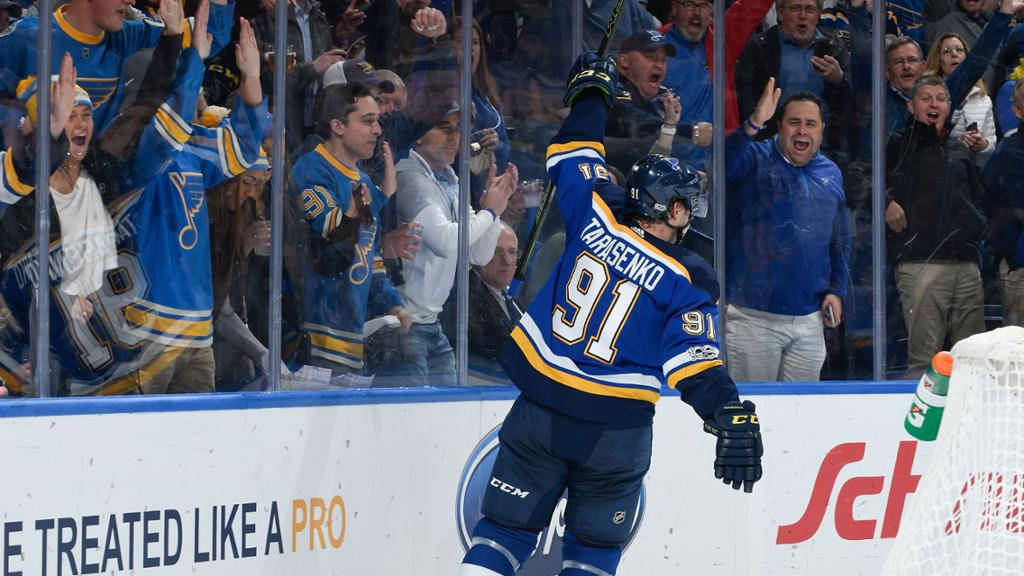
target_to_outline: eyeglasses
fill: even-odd
[[[960,46],[948,46],[941,49],[941,54],[945,55],[954,53],[959,54],[964,54],[966,51],[964,47]]]
[[[784,10],[792,14],[797,15],[804,13],[812,16],[817,14],[821,11],[817,5],[787,5]]]
[[[507,254],[514,259],[518,256],[519,252],[517,248],[504,249],[496,246],[494,253],[494,257],[502,257]]]
[[[888,62],[889,67],[901,67],[904,65],[913,65],[921,63],[922,61],[919,57],[915,56],[909,56],[911,57],[900,58],[896,58]]]
[[[713,7],[710,3],[697,3],[689,0],[683,1],[677,0],[673,0],[674,3],[680,6],[687,11],[694,12],[710,13]]]

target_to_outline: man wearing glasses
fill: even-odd
[[[783,101],[791,94],[801,91],[809,92],[824,101],[825,124],[829,127],[821,150],[842,165],[840,154],[846,150],[845,129],[853,101],[852,85],[846,71],[849,66],[849,50],[833,33],[817,29],[822,6],[822,0],[775,0],[779,24],[750,40],[740,58],[736,71],[736,87],[739,98],[739,117],[746,118],[751,115],[769,78],[777,78],[776,86],[782,90]],[[761,137],[769,136],[777,132],[777,118],[772,118]]]
[[[1011,30],[1010,19],[1012,14],[1024,7],[1024,2],[1014,0],[1003,2],[965,58],[945,79],[953,111],[960,107],[973,86],[983,75]],[[889,43],[886,52],[886,76],[889,87],[886,93],[885,122],[887,134],[902,131],[912,116],[907,107],[914,84],[923,72],[924,61],[922,48],[910,37],[900,37]]]
[[[676,55],[668,59],[665,85],[679,96],[682,108],[681,124],[695,125],[701,122],[712,122],[714,102],[711,75],[715,60],[713,53],[713,3],[709,0],[671,0],[670,22],[659,31],[676,47]],[[739,125],[734,76],[735,65],[747,41],[771,6],[773,0],[736,0],[725,13],[726,51],[725,60],[725,122],[726,130],[732,130]]]

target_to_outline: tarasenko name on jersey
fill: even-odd
[[[595,257],[602,260],[635,283],[642,286],[648,290],[654,290],[665,274],[664,268],[656,261],[646,256],[634,248],[627,242],[616,238],[618,232],[597,218],[593,218],[581,231],[580,238]]]

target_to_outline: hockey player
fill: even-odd
[[[461,576],[512,576],[533,552],[539,531],[546,526],[563,491],[569,489],[563,548],[563,576],[614,575],[635,516],[643,478],[649,468],[654,407],[664,383],[676,388],[704,422],[704,429],[717,436],[714,475],[733,487],[749,492],[761,476],[762,442],[754,404],[740,398],[719,357],[716,327],[718,288],[708,264],[675,244],[694,219],[706,215],[706,198],[697,173],[667,157],[645,157],[628,176],[625,209],[617,214],[603,198],[622,198],[622,190],[608,183],[602,141],[609,103],[617,77],[612,60],[588,54],[579,57],[564,100],[573,109],[548,148],[547,165],[565,221],[567,241],[562,261],[514,330],[501,355],[505,371],[521,393],[504,421],[499,438],[499,451],[483,502],[483,519],[477,524],[460,572]],[[651,342],[652,330],[662,330],[657,344]]]
[[[356,166],[358,161],[370,158],[381,134],[379,107],[366,86],[355,83],[343,86],[335,85],[325,89],[321,131],[325,141],[297,160],[293,169],[290,193],[299,206],[310,229],[310,258],[304,263],[303,316],[304,361],[329,368],[339,373],[363,370],[363,325],[369,311],[374,316],[393,314],[399,318],[403,333],[409,329],[411,318],[404,308],[401,297],[388,280],[380,252],[379,213],[396,188],[395,170],[390,148],[384,143],[385,167],[380,189]]]

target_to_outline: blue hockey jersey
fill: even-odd
[[[120,31],[86,34],[74,28],[63,16],[68,6],[61,6],[52,14],[52,70],[56,71],[65,53],[70,53],[77,71],[77,83],[88,92],[94,107],[93,118],[96,134],[101,134],[117,114],[122,104],[124,89],[123,79],[125,64],[129,57],[141,49],[154,47],[165,29],[161,23],[152,19],[126,20]],[[38,17],[34,16],[18,22],[8,38],[0,43],[0,92],[13,94],[19,80],[36,74],[37,62],[35,44],[39,26]],[[229,42],[234,5],[211,4],[208,30],[214,38],[211,54],[215,54]],[[191,45],[191,23],[185,29],[183,43],[186,48]]]
[[[221,126],[209,128],[184,122],[182,114],[193,115],[205,67],[193,48],[182,53],[171,97],[158,110],[143,134],[132,169],[123,177],[125,194],[107,206],[115,227],[119,267],[106,273],[103,285],[93,297],[95,312],[86,321],[72,312],[73,298],[58,290],[63,274],[60,242],[49,247],[48,280],[51,286],[50,349],[61,370],[61,380],[72,394],[115,394],[132,390],[136,384],[127,375],[144,366],[163,362],[163,346],[203,347],[212,345],[212,288],[208,218],[205,190],[250,168],[268,168],[260,146],[266,103],[254,108],[241,104]],[[18,365],[27,357],[30,315],[38,273],[38,251],[32,241],[6,262],[0,289],[15,321],[0,331],[0,377],[18,385]],[[14,176],[9,151],[2,154],[0,201],[11,204],[33,190]]]
[[[391,308],[402,305],[401,297],[388,280],[380,254],[379,221],[377,217],[388,198],[363,172],[347,167],[331,155],[324,145],[320,144],[312,151],[300,157],[293,168],[290,192],[296,199],[312,233],[324,240],[339,226],[350,201],[353,185],[358,182],[365,183],[371,193],[371,210],[375,217],[372,225],[361,224],[352,264],[338,275],[329,275],[305,261],[304,268],[303,321],[300,329],[309,336],[311,356],[358,370],[363,367],[363,325],[369,309],[371,317],[386,314]]]
[[[690,378],[714,368],[722,369],[717,336],[717,285],[707,265],[697,256],[681,257],[687,251],[646,236],[642,232],[622,224],[595,189],[596,182],[608,179],[602,138],[605,110],[599,98],[578,103],[547,150],[547,172],[557,187],[557,198],[565,221],[566,247],[561,260],[512,333],[500,357],[507,374],[526,397],[552,409],[584,420],[626,426],[650,423],[663,383],[684,390]],[[726,378],[724,396],[735,398],[735,386]],[[698,278],[703,290],[694,285]]]
[[[122,179],[122,190],[141,188],[141,192],[126,200],[124,222],[136,232],[119,243],[119,248],[136,254],[148,285],[140,297],[124,307],[125,329],[140,338],[182,347],[204,347],[212,344],[212,282],[209,240],[209,220],[205,191],[250,169],[268,169],[267,159],[260,146],[267,109],[265,101],[255,108],[241,103],[221,125],[210,128],[184,121],[193,116],[205,67],[193,48],[182,52],[172,97],[158,109],[151,123],[143,133],[131,172]]]

